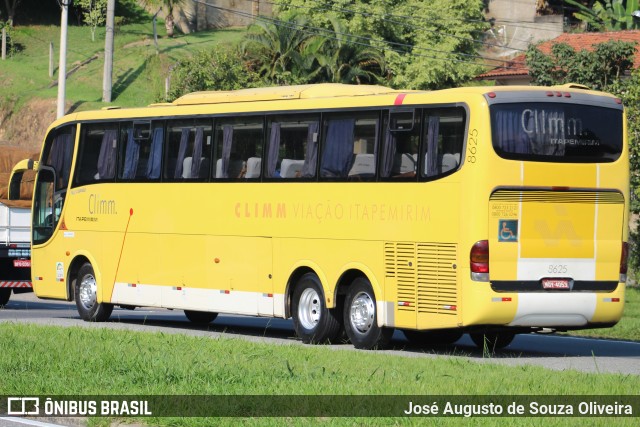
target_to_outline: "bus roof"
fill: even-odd
[[[294,99],[306,99],[336,97],[389,94],[393,93],[408,92],[375,85],[351,85],[332,83],[317,84],[271,87],[253,88],[228,91],[207,91],[190,93],[175,100],[172,105],[181,105],[212,104],[225,103],[279,100]]]

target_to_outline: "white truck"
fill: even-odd
[[[30,237],[31,210],[28,202],[1,199],[0,204],[0,307],[4,306],[9,300],[12,292],[19,293],[32,291]]]

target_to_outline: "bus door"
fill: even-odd
[[[51,131],[46,139],[42,158],[38,165],[34,189],[34,194],[32,210],[32,278],[34,290],[39,297],[47,297],[65,299],[67,295],[66,276],[68,267],[66,259],[63,239],[54,239],[58,232],[65,229],[64,221],[61,221],[68,187],[75,141],[75,125],[69,125]],[[38,251],[38,247],[47,246],[49,250],[43,251]]]

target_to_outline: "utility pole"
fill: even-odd
[[[112,84],[113,62],[114,31],[115,0],[108,0],[107,5],[106,30],[105,43],[105,56],[103,82],[103,91],[102,102],[111,102],[112,98]]]
[[[63,0],[59,3],[62,9],[61,16],[61,27],[60,46],[58,86],[57,113],[57,118],[62,117],[65,113],[65,102],[66,80],[66,65],[67,43],[68,12],[68,7],[71,1],[72,0]]]

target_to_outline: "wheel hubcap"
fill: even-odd
[[[82,280],[79,287],[79,295],[80,301],[82,305],[85,309],[89,310],[93,307],[96,302],[96,281],[93,275],[85,275]]]
[[[308,288],[303,291],[299,302],[298,311],[298,315],[300,322],[305,329],[310,330],[314,329],[317,325],[320,319],[321,307],[321,300],[319,294],[314,289]]]
[[[364,292],[359,292],[353,300],[350,309],[350,322],[353,329],[359,333],[366,334],[373,326],[375,319],[375,305],[370,295]]]

